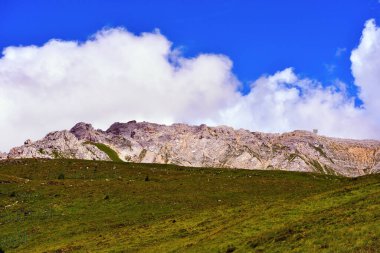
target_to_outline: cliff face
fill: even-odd
[[[70,130],[50,133],[43,139],[35,142],[27,141],[23,146],[12,149],[7,158],[70,158],[104,160],[109,160],[109,156],[98,148],[94,143],[102,143],[116,151],[122,160],[130,162],[159,163],[167,163],[187,166],[204,167],[220,167],[254,169],[276,169],[293,171],[316,172],[341,175],[351,177],[380,172],[380,141],[362,141],[330,138],[316,135],[306,131],[297,131],[281,134],[270,134],[238,130],[228,127],[191,126],[183,124],[175,124],[168,126],[144,122],[140,123],[133,121],[126,123],[115,123],[106,131],[96,130],[89,124],[79,123]]]

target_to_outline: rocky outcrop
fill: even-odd
[[[164,163],[198,167],[219,167],[234,168],[280,170],[315,172],[353,177],[380,172],[380,141],[364,141],[330,138],[322,136],[306,131],[297,131],[281,134],[268,134],[240,129],[236,130],[227,126],[209,127],[205,125],[191,126],[184,124],[175,124],[168,126],[144,122],[131,121],[127,123],[114,123],[107,131],[95,130],[90,124],[78,123],[69,131],[61,131],[48,134],[44,139],[35,142],[27,141],[23,146],[12,149],[7,157],[11,158],[39,157],[44,158],[70,158],[104,160],[109,160],[108,155],[96,147],[94,143],[102,143],[116,151],[121,159],[128,162]]]
[[[6,153],[0,152],[0,160],[8,159],[7,158],[7,154]]]
[[[85,140],[94,142],[98,142],[99,140],[99,136],[102,131],[100,130],[96,131],[92,126],[93,125],[81,122],[79,123],[78,123],[69,131],[79,140]]]
[[[22,158],[61,158],[95,160],[109,160],[109,157],[105,153],[101,151],[95,146],[80,140],[73,134],[65,130],[66,131],[60,131],[49,133],[46,137],[41,140],[34,142],[29,142],[23,146],[11,149],[7,157],[13,159]]]

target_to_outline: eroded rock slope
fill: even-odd
[[[205,125],[197,126],[191,126],[184,124],[175,124],[168,126],[144,122],[131,121],[127,123],[115,123],[106,131],[94,129],[90,124],[78,123],[69,131],[65,130],[51,133],[41,140],[33,142],[28,139],[23,146],[14,148],[6,156],[11,159],[22,158],[71,158],[101,160],[110,160],[110,155],[103,149],[99,147],[99,143],[104,144],[116,152],[121,159],[128,162],[163,163],[200,167],[219,167],[253,169],[276,169],[292,171],[315,172],[353,177],[380,172],[380,142],[368,140],[364,141],[332,138],[321,136],[305,131],[297,131],[281,134],[268,134],[240,129],[236,130],[227,126],[209,127]]]

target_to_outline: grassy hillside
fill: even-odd
[[[90,144],[95,146],[100,150],[107,154],[110,159],[111,160],[115,162],[122,162],[122,161],[115,150],[114,150],[108,146],[104,144],[100,143],[89,142],[85,142],[85,144]]]
[[[350,179],[324,175],[291,172],[185,168],[176,166],[165,165],[69,160],[17,160],[0,163],[0,247],[6,252],[132,252],[138,250],[145,252],[376,252],[380,247],[380,176],[376,175],[355,179]]]

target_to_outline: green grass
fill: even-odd
[[[95,146],[100,150],[107,154],[110,159],[115,162],[122,162],[122,161],[119,157],[116,151],[111,148],[110,147],[106,145],[101,143],[87,142],[84,144],[90,144]]]
[[[7,252],[220,252],[377,252],[380,247],[380,174],[352,179],[318,174],[276,171],[260,171],[190,168],[167,165],[71,160],[31,160],[0,161],[0,248]],[[57,179],[62,174],[65,179]]]

